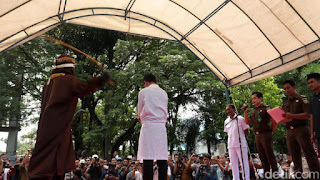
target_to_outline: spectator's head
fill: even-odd
[[[86,163],[86,160],[84,159],[80,160],[79,163],[81,168],[85,167]]]
[[[183,157],[185,162],[187,162],[189,160],[188,155],[184,154],[181,156]]]
[[[203,153],[203,158],[204,164],[210,165],[208,164],[210,164],[210,158],[211,158],[209,154],[205,153],[204,155]]]
[[[231,117],[233,117],[235,113],[235,106],[231,104],[228,104],[226,107],[226,113]]]
[[[98,164],[100,161],[99,156],[96,154],[95,153],[92,157],[92,164]]]
[[[276,157],[276,160],[279,164],[282,160],[282,158],[280,154],[278,154],[274,157]]]
[[[290,162],[288,163],[292,162],[292,156],[288,154],[286,157],[287,158],[287,162]]]
[[[179,159],[179,154],[175,154],[174,157],[174,162],[177,163]]]
[[[252,103],[256,106],[258,106],[262,103],[263,99],[263,94],[260,92],[253,92],[252,95]]]
[[[101,165],[105,164],[104,163],[104,159],[99,159],[100,166]]]
[[[130,164],[130,168],[131,170],[134,169],[135,165],[136,166],[134,161],[133,160]]]
[[[213,155],[212,157],[211,155],[211,164],[217,164],[219,160],[220,156]]]
[[[191,157],[190,157],[191,160],[195,162],[195,160],[196,162],[198,158],[198,154],[194,153],[193,153]],[[192,160],[191,158],[192,156],[193,158]]]
[[[79,164],[80,161],[79,160],[75,160],[75,166],[76,168],[80,166],[80,162]]]
[[[294,97],[296,94],[296,87],[295,83],[291,80],[287,80],[283,82],[283,88],[286,94],[290,97]]]
[[[114,171],[116,167],[116,163],[111,162],[110,164],[109,162],[109,172],[112,171]]]
[[[117,165],[122,165],[122,159],[120,158],[116,158],[117,162]]]
[[[86,160],[85,164],[86,163],[87,166],[91,164],[91,162],[90,158],[86,158],[85,162]]]
[[[4,161],[8,160],[7,159],[6,154],[1,154],[1,159]]]
[[[310,73],[312,74],[308,74],[307,77],[308,85],[310,89],[311,90],[317,93],[319,93],[320,89],[320,74],[318,73]]]
[[[129,162],[127,159],[124,159],[122,162],[123,167],[124,166],[128,166]]]
[[[220,159],[221,164],[225,164],[226,160],[226,158],[224,154],[221,154],[219,159]]]
[[[200,164],[204,164],[204,156],[205,155],[201,154],[199,156],[199,162]]]
[[[140,171],[144,170],[143,169],[143,163],[141,162],[137,162],[136,165],[136,169]]]
[[[20,164],[22,162],[23,158],[21,157],[16,157],[15,162],[15,164]]]
[[[255,159],[258,158],[254,155],[256,154],[251,154],[251,158]]]
[[[153,84],[157,83],[156,78],[153,74],[149,73],[151,74],[146,74],[144,77],[144,87],[147,87],[151,85],[152,84]]]
[[[111,163],[117,164],[117,162],[116,158],[112,158],[111,161]]]
[[[186,160],[184,156],[182,155],[180,155],[177,162],[180,163],[186,163]]]

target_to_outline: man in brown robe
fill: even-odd
[[[75,171],[75,158],[72,141],[71,123],[74,115],[78,99],[80,97],[88,95],[96,89],[101,87],[105,81],[109,79],[108,73],[106,71],[102,77],[94,77],[86,82],[78,81],[75,76],[75,59],[74,59],[67,55],[62,55],[55,60],[55,65],[50,78],[44,86],[42,94],[41,112],[38,127],[36,143],[35,148],[30,161],[29,170],[29,176],[31,180],[39,179],[40,180],[63,179],[65,172]]]

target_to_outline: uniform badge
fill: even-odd
[[[262,118],[261,119],[260,112],[258,113],[258,118],[257,118],[258,122],[262,122]],[[260,110],[261,111],[261,110]]]

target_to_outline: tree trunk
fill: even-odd
[[[127,129],[125,133],[120,136],[115,142],[112,148],[111,153],[112,154],[117,150],[119,149],[120,145],[124,143],[124,142],[128,137],[134,133],[134,128],[136,125],[138,121],[136,120],[134,120],[134,123],[128,128],[130,129]]]
[[[9,131],[8,136],[8,141],[6,149],[7,155],[11,156],[15,156],[16,154],[17,147],[18,129],[20,125],[19,120],[20,122],[21,114],[21,100],[23,85],[23,74],[19,74],[18,76],[17,74],[17,82],[15,87],[15,91],[16,91],[15,95],[13,98],[13,102],[17,102],[12,106],[14,106],[11,117],[12,117],[9,121],[9,127],[17,128],[17,129],[13,131]]]
[[[208,155],[209,153],[211,156],[211,145],[210,140],[208,137],[206,140],[207,148]]]

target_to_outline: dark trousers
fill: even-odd
[[[143,179],[148,180],[153,180],[153,160],[143,160]],[[167,160],[157,160],[158,170],[159,178],[157,179],[162,180],[167,180],[167,169],[168,167]]]
[[[273,150],[273,141],[272,132],[264,132],[266,133],[259,134],[257,135],[256,133],[255,138],[256,146],[258,151],[259,157],[260,159],[265,173],[270,171],[271,168],[272,170],[272,172],[277,172],[278,170],[277,164]]]
[[[301,148],[306,158],[309,168],[311,172],[318,172],[320,171],[320,167],[319,163],[318,158],[311,142],[310,137],[310,130],[308,126],[304,126],[293,129],[288,129],[286,132],[286,140],[288,149],[292,157],[292,159],[294,163],[294,167],[295,171],[300,172],[302,172],[302,165]]]
[[[64,176],[58,176],[56,175],[52,177],[48,177],[36,178],[31,178],[28,180],[64,180]]]
[[[316,141],[317,147],[319,152],[320,151],[319,147],[320,149],[320,137],[318,137],[317,136]]]
[[[64,180],[64,175],[60,176],[58,176],[56,170],[53,175],[51,177],[47,177],[35,178],[29,178],[29,180]]]

